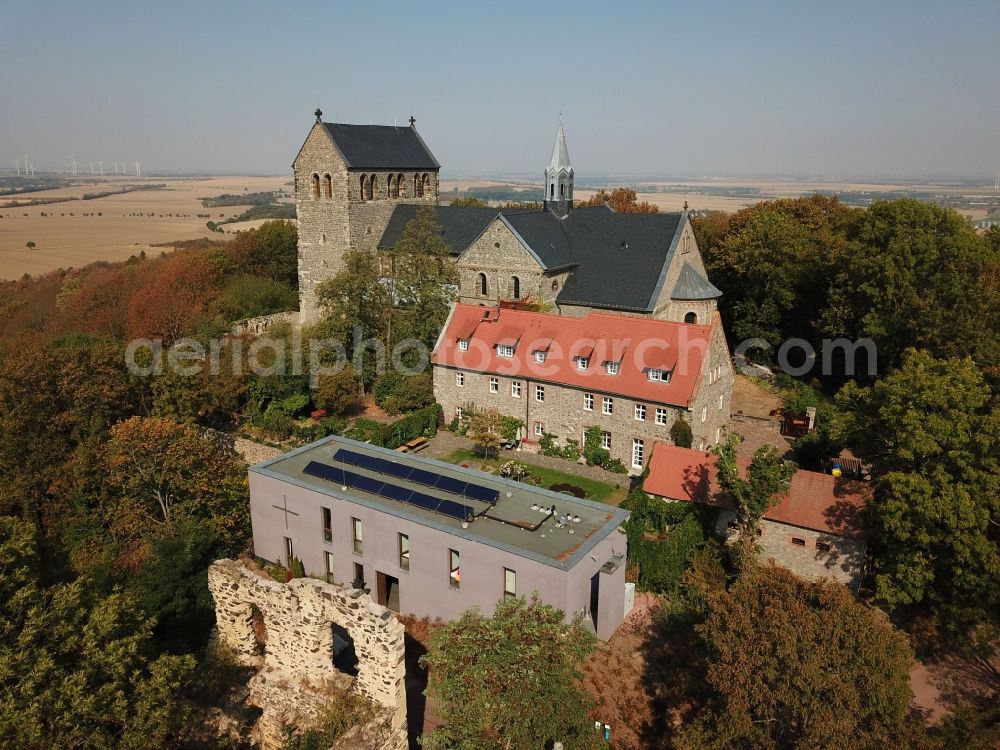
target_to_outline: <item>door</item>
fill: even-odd
[[[600,572],[598,571],[591,577],[590,604],[590,613],[595,629],[597,626],[598,620],[599,598],[599,594]]]

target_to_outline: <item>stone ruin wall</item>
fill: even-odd
[[[233,650],[239,663],[259,669],[250,682],[250,702],[263,710],[255,730],[255,739],[263,750],[283,747],[285,726],[303,729],[313,726],[324,709],[330,690],[351,689],[384,709],[375,722],[350,734],[351,747],[375,750],[406,750],[407,740],[404,627],[391,613],[362,592],[311,578],[295,579],[286,584],[272,580],[234,560],[216,560],[208,570],[208,582],[215,604],[219,642]],[[343,627],[354,642],[358,674],[353,678],[334,667],[333,624]],[[262,655],[253,626],[254,609],[261,614],[267,634]]]

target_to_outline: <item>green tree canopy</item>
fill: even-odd
[[[727,591],[720,587],[706,594],[707,617],[696,627],[707,663],[707,679],[712,691],[710,700],[682,732],[678,746],[689,749],[728,748],[837,748],[879,750],[886,747],[919,747],[921,728],[908,722],[910,691],[908,675],[911,656],[905,639],[881,615],[856,601],[844,586],[829,582],[809,583],[778,567],[748,568]]]
[[[104,598],[96,597],[85,578],[45,587],[39,579],[40,563],[31,526],[10,517],[0,517],[0,745],[41,750],[58,747],[101,750],[161,747],[181,728],[186,715],[177,693],[195,664],[192,656],[148,656],[154,622],[143,617],[131,597],[117,590]]]
[[[578,624],[565,625],[563,613],[545,604],[535,596],[529,601],[519,598],[499,602],[493,617],[485,617],[477,608],[464,613],[460,619],[432,631],[429,650],[420,663],[429,668],[428,694],[434,699],[444,724],[422,738],[423,747],[429,750],[505,750],[547,747],[550,741],[562,741],[567,748],[596,747],[592,721],[587,716],[593,700],[580,685],[581,665],[596,646],[596,639]]]

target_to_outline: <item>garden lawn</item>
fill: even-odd
[[[614,485],[574,474],[536,465],[529,460],[518,456],[517,461],[528,466],[532,474],[540,478],[542,487],[547,488],[559,484],[568,484],[578,487],[584,491],[588,499],[617,506],[624,500],[628,493],[629,478],[622,474],[621,485],[617,490]],[[456,464],[467,463],[474,468],[481,466],[495,469],[503,462],[492,458],[484,460],[472,450],[460,448],[454,451],[443,460]]]

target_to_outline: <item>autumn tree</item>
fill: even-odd
[[[715,748],[842,748],[878,750],[885,747],[922,747],[923,728],[909,719],[909,668],[911,656],[906,640],[882,615],[854,599],[846,587],[830,581],[808,582],[783,569],[772,566],[746,569],[729,589],[718,587],[706,593],[707,616],[696,628],[707,665],[706,677],[713,694],[682,732],[677,746],[691,750]]]
[[[141,267],[136,277],[136,287],[129,297],[125,330],[128,338],[162,338],[167,344],[193,331],[198,324],[208,319],[212,299],[216,296],[222,276],[218,268],[201,255],[187,251]]]
[[[607,205],[615,211],[621,213],[632,213],[651,214],[659,212],[659,207],[646,201],[638,202],[636,191],[630,188],[621,187],[613,189],[610,193],[603,189],[598,190],[592,197],[581,203],[581,207],[594,207]]]
[[[333,374],[320,377],[318,387],[314,394],[313,399],[316,406],[339,415],[347,414],[360,408],[363,402],[361,390],[356,376],[353,369],[348,365]]]
[[[470,419],[467,435],[483,448],[487,455],[496,452],[503,441],[505,424],[504,416],[498,409],[492,408],[477,412]]]
[[[529,602],[520,597],[499,602],[493,617],[486,617],[477,609],[466,611],[460,619],[432,631],[428,653],[421,658],[421,664],[429,669],[427,694],[434,700],[444,724],[423,737],[421,745],[429,750],[503,750],[550,747],[553,741],[562,741],[567,748],[597,748],[597,740],[588,713],[593,700],[580,685],[583,663],[596,646],[596,639],[576,621],[567,626],[563,613],[533,597]]]
[[[290,221],[275,220],[265,222],[258,228],[247,231],[239,232],[229,245],[227,252],[241,272],[267,278],[293,289],[298,287],[297,244],[297,229],[295,223]]]
[[[467,196],[454,199],[449,205],[453,207],[489,208],[488,203],[474,196]]]
[[[45,587],[40,579],[42,564],[31,525],[9,517],[0,517],[0,745],[30,749],[71,748],[100,750],[163,747],[182,728],[186,714],[178,692],[195,665],[192,656],[150,655],[153,622],[143,617],[133,598],[117,590],[104,597],[97,596],[89,581],[82,578]]]
[[[885,605],[928,605],[948,620],[974,626],[982,621],[997,624],[1000,605],[1000,536],[996,531],[1000,513],[1000,411],[977,366],[968,358],[937,359],[925,352],[910,350],[904,354],[899,369],[866,389],[849,382],[837,396],[837,404],[846,415],[840,432],[860,458],[872,464],[876,493],[869,507],[875,556],[875,578],[878,596]]]

